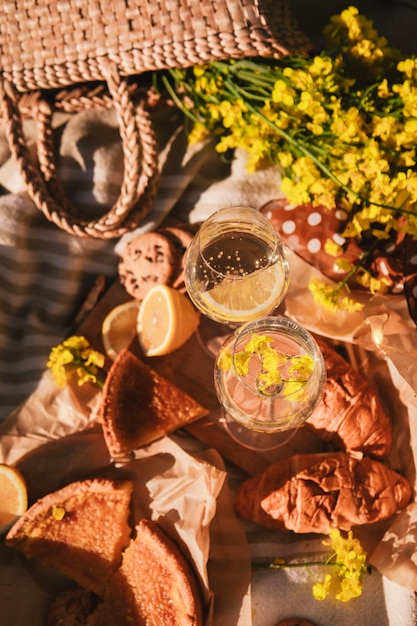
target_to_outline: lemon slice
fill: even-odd
[[[264,271],[255,273],[238,280],[224,281],[216,285],[212,289],[200,294],[207,310],[224,321],[239,322],[251,321],[271,312],[280,302],[287,286],[287,274],[278,262]]]
[[[138,316],[137,332],[139,341],[146,356],[159,356],[167,354],[179,348],[192,336],[199,324],[200,315],[186,295],[173,288],[165,285],[160,284],[154,286],[146,295],[141,304]]]
[[[102,325],[102,338],[103,346],[108,357],[114,360],[122,349],[129,348],[136,335],[136,326],[138,313],[140,306],[140,302],[133,300],[117,306],[110,311],[105,318]]]
[[[4,464],[0,464],[0,533],[5,532],[17,517],[23,514],[27,509],[28,504],[26,483],[20,472],[15,468]]]

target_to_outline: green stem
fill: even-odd
[[[335,182],[344,192],[351,194],[363,203],[368,203],[374,206],[405,214],[414,215],[414,212],[381,203],[370,201],[359,193],[354,191],[347,185],[340,181],[326,165],[319,160],[309,148],[305,146],[303,140],[296,140],[289,134],[274,123],[248,102],[244,102],[251,112],[256,115],[272,128],[291,145],[313,161],[316,166],[329,178]],[[229,81],[226,81],[228,88],[235,97],[240,97],[240,88]]]
[[[193,115],[191,111],[184,106],[181,100],[177,95],[166,75],[162,75],[162,81],[169,94],[176,105],[182,112],[183,114],[197,124],[202,123],[197,117]]]
[[[260,563],[252,562],[251,566],[256,567],[273,569],[294,568],[305,568],[313,566],[332,566],[341,567],[345,565],[343,563],[326,561],[304,561],[306,562],[288,563],[287,562],[281,563],[266,563],[264,564]]]
[[[269,88],[275,83],[276,77],[270,75],[270,68],[262,67],[251,61],[238,61],[233,66],[220,61],[214,61],[209,65],[222,74],[225,88],[233,98],[243,99],[249,111],[257,116],[287,142],[293,150],[311,159],[320,171],[346,193],[352,195],[361,203],[367,204],[405,215],[415,215],[413,211],[383,203],[372,201],[362,194],[353,190],[339,179],[332,171],[315,153],[320,153],[320,149],[314,149],[310,146],[306,145],[305,140],[299,137],[296,138],[278,126],[254,106],[250,101],[264,101],[265,99],[260,93],[254,94],[246,88],[236,84],[230,77],[250,83],[254,86]],[[200,119],[185,107],[166,75],[162,75],[162,81],[170,96],[183,114],[196,123],[202,123]],[[171,69],[170,73],[174,80],[182,81],[175,72]],[[374,89],[376,85],[371,85],[363,96],[362,103],[370,91]],[[186,82],[182,85],[186,88]],[[265,96],[269,95],[268,91]]]
[[[355,264],[345,277],[345,278],[338,283],[335,291],[338,295],[345,287],[349,291],[350,291],[348,283],[360,270],[364,268],[364,263],[366,260],[376,248],[380,240],[375,240],[370,246],[368,250],[361,255],[359,259],[357,264]]]

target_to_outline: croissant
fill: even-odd
[[[333,528],[348,530],[355,526],[373,523],[386,519],[407,505],[411,497],[411,486],[405,478],[378,461],[369,457],[357,458],[345,452],[331,452],[327,453],[296,455],[270,466],[260,474],[250,478],[243,482],[237,492],[235,503],[236,512],[241,518],[254,522],[271,529],[284,530],[291,530],[297,533],[321,533],[326,534]]]
[[[315,337],[323,354],[327,370],[327,378],[322,399],[308,420],[307,425],[314,430],[320,438],[333,444],[337,450],[359,451],[366,455],[380,458],[388,455],[392,442],[392,430],[389,418],[385,412],[378,397],[371,388],[367,380],[358,373],[329,343],[320,337]]]

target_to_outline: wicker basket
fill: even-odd
[[[41,211],[60,227],[76,235],[104,238],[118,237],[141,222],[148,212],[153,201],[157,184],[157,148],[145,101],[136,106],[130,96],[127,78],[144,72],[172,67],[185,67],[218,59],[254,56],[277,57],[287,53],[304,52],[310,47],[307,38],[299,30],[285,0],[70,0],[55,2],[48,0],[0,0],[3,18],[0,22],[0,104],[11,151],[18,163],[30,196]],[[64,100],[78,110],[84,106],[114,106],[118,113],[120,130],[124,151],[124,179],[118,200],[110,210],[97,220],[85,220],[67,198],[59,182],[52,143],[51,120],[55,104],[51,102],[51,90],[69,89],[75,85],[82,98],[75,95]],[[31,163],[24,140],[21,116],[30,109],[36,122],[38,133],[38,164]],[[111,98],[88,94],[85,89],[80,91],[78,85],[103,80]],[[24,104],[30,98],[30,106]]]

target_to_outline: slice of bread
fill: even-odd
[[[129,543],[131,530],[128,523],[133,482],[98,478],[73,483],[37,501],[11,528],[6,538],[7,544],[20,550],[28,558],[37,558],[44,566],[53,568],[64,574],[82,587],[101,595],[113,573],[120,566],[122,552]]]
[[[172,626],[202,626],[203,620],[202,599],[196,576],[179,547],[154,521],[142,519],[136,527],[136,536],[124,553],[121,567],[112,577],[102,603],[88,621],[89,626]]]
[[[115,359],[108,373],[103,390],[99,414],[102,424],[105,441],[112,456],[128,453],[141,446],[149,443],[207,414],[208,410],[170,381],[160,375],[127,350],[122,350]]]

